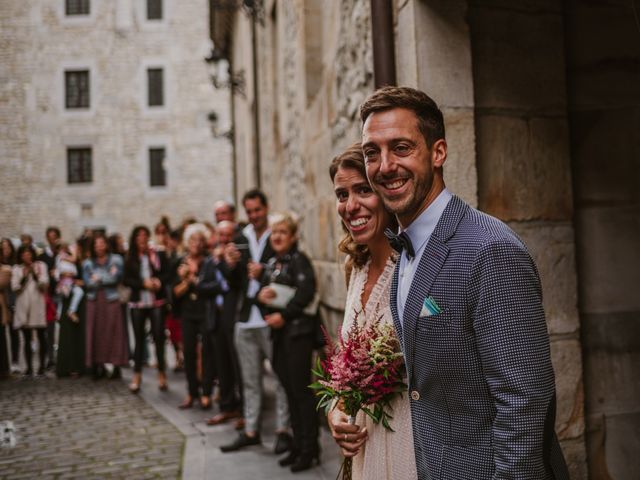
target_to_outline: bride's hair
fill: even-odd
[[[343,230],[345,234],[338,245],[338,250],[348,255],[345,265],[346,278],[348,283],[352,269],[355,267],[363,267],[369,259],[370,253],[368,246],[356,243],[351,236],[343,222],[341,222]],[[333,183],[335,176],[340,168],[345,169],[355,170],[366,180],[366,169],[361,145],[358,141],[332,160],[329,170],[330,178]],[[391,223],[389,226],[392,230],[397,229],[396,217],[390,213]]]

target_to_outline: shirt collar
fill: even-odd
[[[266,238],[268,237],[272,230],[268,227],[264,232],[260,238],[260,240],[257,239],[257,237],[254,226],[252,224],[248,224],[242,229],[242,233],[246,236],[248,235],[252,237],[254,240],[259,241],[263,241],[265,237]]]
[[[427,208],[404,230],[410,238],[416,254],[422,249],[431,236],[447,205],[452,197],[452,194],[445,188]]]
[[[249,241],[250,249],[254,261],[258,261],[261,256],[268,239],[271,232],[270,228],[267,228],[260,238],[260,240],[257,239],[256,233],[253,224],[249,224],[243,229],[243,233]]]

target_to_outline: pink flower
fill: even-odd
[[[392,417],[386,410],[394,396],[402,393],[407,388],[402,379],[404,363],[393,326],[376,324],[364,327],[358,326],[356,312],[356,320],[349,331],[346,339],[341,339],[337,344],[329,339],[327,334],[326,360],[319,362],[314,372],[320,379],[310,386],[320,398],[318,407],[331,408],[335,400],[341,400],[346,414],[355,415],[358,410],[363,410],[377,423],[382,422],[385,428],[391,429],[388,420]]]

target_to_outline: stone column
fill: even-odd
[[[640,471],[640,298],[638,291],[640,284],[640,141],[638,135],[640,120],[640,27],[636,24],[640,8],[624,1],[597,2],[571,0],[566,2],[566,37],[568,61],[569,108],[571,127],[579,281],[579,292],[585,374],[586,412],[590,478],[600,480],[637,478]]]
[[[469,30],[466,19],[467,7],[464,0],[437,0],[423,1],[410,0],[399,3],[396,18],[396,33],[397,37],[396,52],[399,85],[413,86],[426,92],[437,102],[444,114],[448,148],[448,156],[444,169],[445,182],[449,188],[473,206],[477,206],[477,175],[476,170],[473,84]]]
[[[543,287],[544,304],[550,334],[552,359],[556,375],[557,401],[556,428],[573,478],[586,478],[584,439],[582,368],[578,313],[570,162],[564,54],[564,30],[561,6],[555,1],[530,2],[525,0],[509,1],[469,1],[468,18],[471,34],[475,107],[479,208],[506,221],[523,238],[538,265]]]

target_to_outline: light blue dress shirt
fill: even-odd
[[[417,267],[426,246],[447,205],[452,198],[452,194],[445,188],[427,208],[404,230],[411,240],[415,253],[415,257],[410,261],[404,250],[400,258],[397,299],[397,307],[401,325],[403,322],[403,316],[404,308],[415,273]]]

